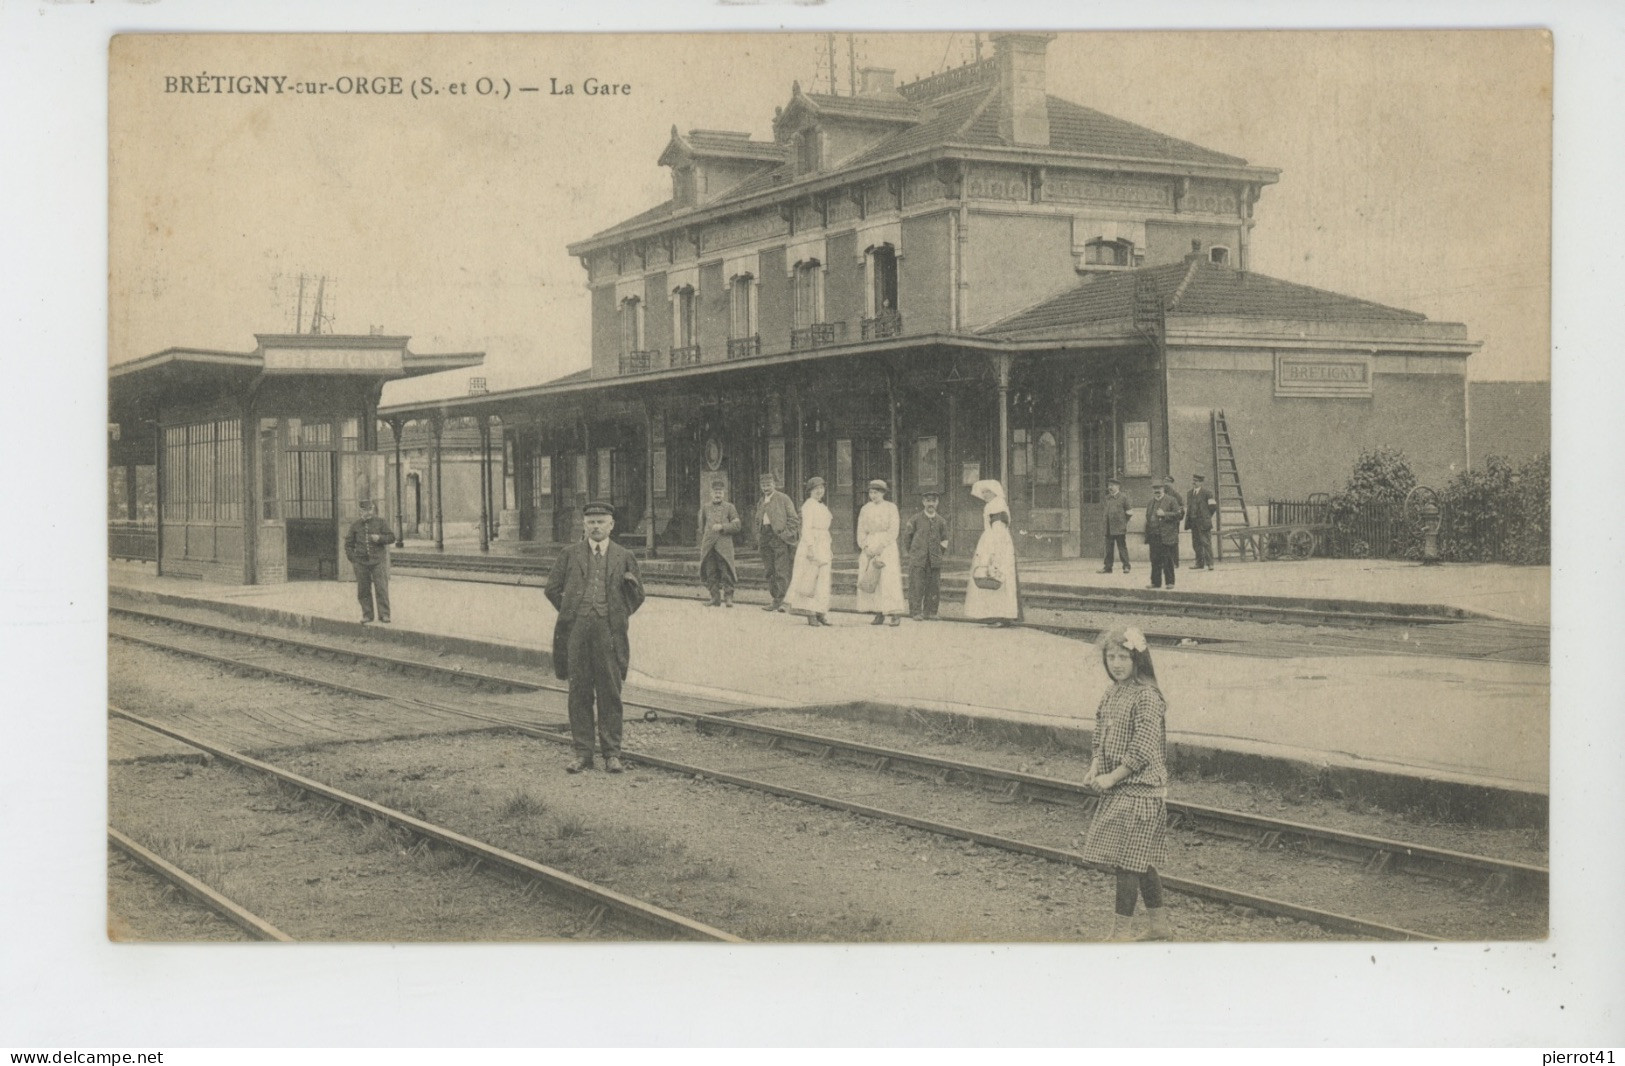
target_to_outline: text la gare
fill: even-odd
[[[596,78],[590,77],[581,82],[580,95],[615,96],[624,96],[631,94],[632,88],[631,83],[617,83],[602,81]],[[549,78],[550,86],[550,95],[577,95],[576,84],[567,81],[561,83],[557,77]]]

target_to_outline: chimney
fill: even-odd
[[[1050,144],[1045,71],[1045,54],[1048,43],[1055,38],[1055,34],[1000,33],[992,35],[1000,89],[999,133],[1003,140],[1013,145],[1040,146],[1046,147]]]
[[[897,95],[895,84],[895,69],[872,67],[865,67],[860,70],[860,95],[867,97],[886,95],[887,96]]]

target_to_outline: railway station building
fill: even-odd
[[[159,574],[233,584],[262,584],[302,578],[345,578],[340,542],[362,499],[373,499],[387,516],[386,502],[400,498],[379,448],[378,401],[386,381],[479,365],[483,353],[424,354],[410,351],[406,335],[261,334],[250,352],[173,347],[111,368],[109,390],[109,471],[115,510],[110,516],[110,555],[155,562]]]
[[[1018,554],[1032,558],[1098,555],[1105,478],[1117,475],[1138,504],[1155,476],[1203,474],[1218,485],[1223,455],[1234,457],[1247,505],[1339,487],[1359,450],[1383,444],[1406,450],[1421,481],[1439,483],[1466,465],[1467,360],[1476,348],[1462,325],[1253,273],[1248,261],[1257,205],[1280,173],[1050,95],[1045,88],[1047,34],[996,34],[992,58],[899,86],[889,70],[864,70],[860,92],[846,97],[792,89],[764,141],[739,132],[674,128],[657,161],[671,171],[671,198],[570,246],[591,292],[591,367],[541,386],[385,408],[388,420],[469,418],[499,430],[489,526],[524,541],[565,542],[578,535],[580,502],[592,496],[614,502],[618,534],[649,546],[694,544],[699,504],[713,479],[729,481],[734,500],[753,499],[758,473],[771,471],[793,493],[813,474],[827,480],[837,548],[848,550],[868,479],[886,478],[906,511],[924,490],[940,491],[957,553],[968,553],[980,529],[980,508],[966,493],[976,479],[999,477],[1010,495]]]

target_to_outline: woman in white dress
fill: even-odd
[[[833,553],[830,531],[832,515],[823,501],[827,491],[824,479],[812,476],[807,483],[808,495],[801,512],[800,538],[793,563],[791,584],[786,602],[793,612],[805,615],[809,626],[830,625],[827,615],[830,605]]]
[[[874,613],[874,624],[900,625],[900,616],[907,612],[897,542],[901,524],[898,506],[886,499],[887,483],[877,478],[868,484],[869,502],[860,510],[855,537],[861,552],[857,604],[859,612]],[[873,584],[873,591],[865,591],[865,584]]]
[[[976,482],[971,489],[972,495],[983,501],[983,531],[973,555],[971,578],[967,585],[964,615],[967,619],[985,619],[990,626],[1007,626],[1021,619],[1018,578],[1013,540],[1010,530],[1010,509],[1000,481],[988,479]],[[998,580],[998,588],[984,588],[975,581],[979,575],[985,581]]]

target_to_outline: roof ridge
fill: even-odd
[[[984,87],[985,95],[981,103],[971,110],[969,117],[954,130],[946,140],[951,142],[954,137],[963,136],[986,112],[993,102],[1001,96],[1001,89],[995,85],[990,87]]]
[[[1171,297],[1163,305],[1164,314],[1175,310],[1202,265],[1202,260],[1198,257],[1193,255],[1188,258],[1188,263],[1183,276]]]

